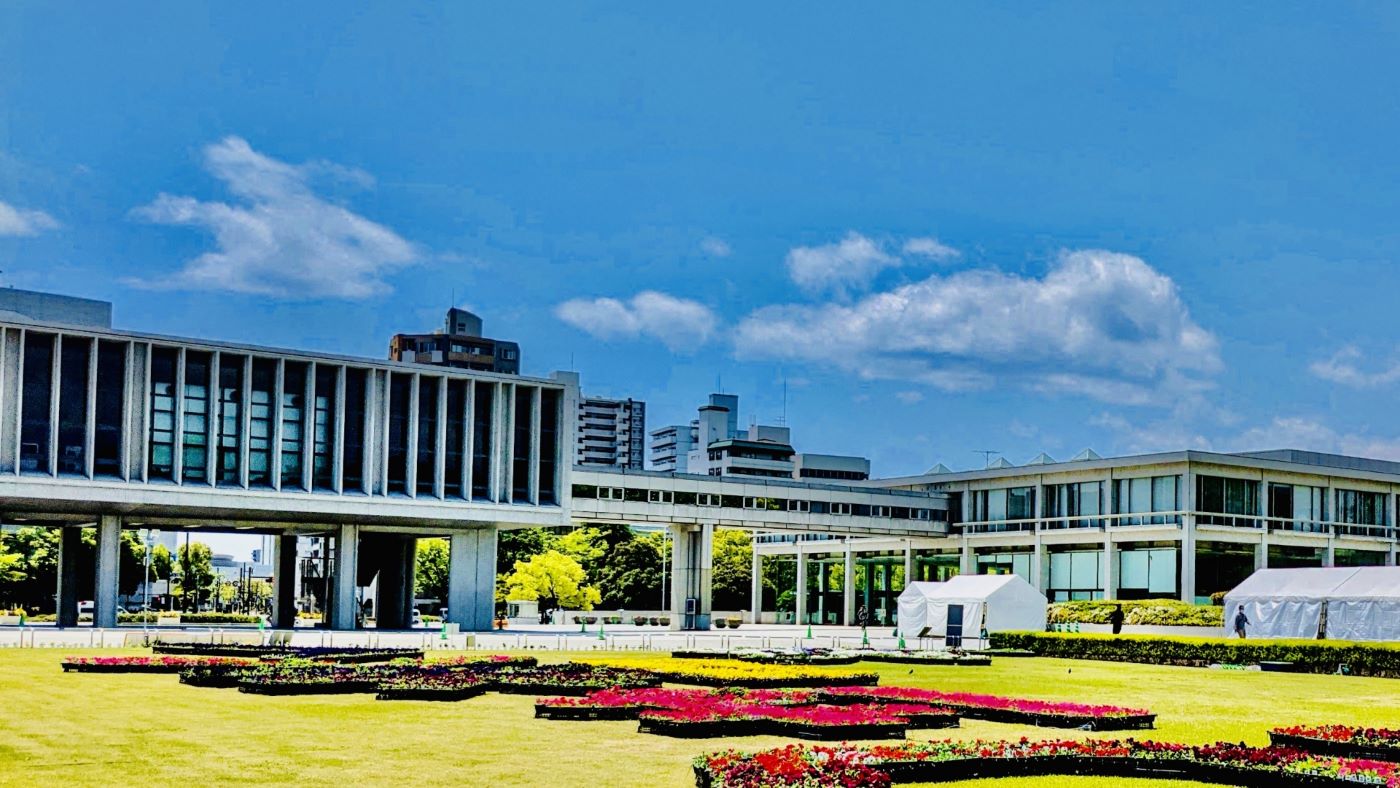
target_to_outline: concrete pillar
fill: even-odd
[[[762,598],[762,556],[757,549],[757,545],[753,544],[751,582],[751,612],[750,623],[755,624],[761,623]]]
[[[406,567],[412,557],[406,553],[406,547],[416,542],[396,535],[388,535],[371,542],[365,539],[364,544],[368,548],[372,543],[380,555],[373,557],[379,566],[375,612],[377,629],[406,629],[411,621],[411,614],[407,612],[411,604],[411,598],[406,598],[406,578],[412,574]],[[370,556],[363,556],[367,561]]]
[[[359,525],[341,525],[337,528],[333,581],[330,627],[335,630],[353,630],[357,628],[359,608],[358,583]]]
[[[60,547],[58,563],[57,592],[57,626],[62,627],[78,626],[78,565],[80,557],[82,532],[80,528],[72,527],[60,528]]]
[[[912,543],[906,541],[904,560],[904,587],[907,587],[909,583],[914,582],[914,561]]]
[[[1038,528],[1033,537],[1033,555],[1031,565],[1031,576],[1030,581],[1042,594],[1049,588],[1045,570],[1046,554],[1042,536]]]
[[[1397,566],[1397,546],[1393,541],[1386,554],[1385,565],[1388,566]]]
[[[842,589],[843,599],[843,623],[847,626],[852,626],[856,624],[855,567],[855,556],[852,544],[848,540],[845,544],[843,572],[844,570],[844,577]]]
[[[457,624],[463,631],[487,631],[491,628],[495,610],[495,577],[497,542],[497,529],[493,526],[453,534],[450,538],[449,560],[448,609],[447,622]]]
[[[1180,594],[1182,600],[1194,603],[1195,599],[1196,569],[1196,540],[1195,517],[1194,513],[1186,513],[1183,517],[1181,540],[1179,576],[1181,585]]]
[[[960,574],[975,574],[976,570],[975,556],[971,544],[964,538],[961,548],[960,565]]]
[[[116,627],[118,620],[119,569],[119,555],[122,519],[117,515],[102,515],[98,522],[97,545],[97,563],[94,590],[94,611],[93,626],[103,628]]]
[[[297,585],[296,581],[297,569],[297,536],[284,534],[275,536],[273,540],[273,591],[272,624],[274,628],[289,629],[294,627],[297,613],[296,600]]]
[[[1335,540],[1333,536],[1329,534],[1324,554],[1322,566],[1327,567],[1333,567],[1336,565],[1335,560]]]
[[[705,523],[700,525],[670,525],[672,540],[672,630],[709,630],[711,621],[712,557],[714,523]],[[687,613],[687,600],[693,600],[693,613]]]
[[[807,623],[807,567],[806,556],[803,551],[801,543],[798,543],[796,580],[795,623],[800,624]]]
[[[1119,564],[1118,551],[1111,538],[1106,534],[1104,542],[1104,556],[1103,599],[1108,600],[1116,600],[1119,583]]]
[[[1266,527],[1262,535],[1261,543],[1255,545],[1254,568],[1257,571],[1268,567],[1269,541],[1269,532]]]

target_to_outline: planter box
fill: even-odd
[[[118,664],[75,664],[65,663],[61,666],[65,672],[102,673],[133,673],[156,674],[174,674],[186,670],[190,666],[184,665],[146,664],[142,665]]]
[[[376,700],[456,701],[460,701],[484,694],[485,688],[481,686],[446,689],[412,688],[394,689],[380,688],[376,695]]]
[[[21,616],[15,615],[0,615],[0,626],[18,626],[21,622]]]
[[[722,720],[695,722],[687,722],[649,718],[642,716],[639,722],[638,732],[682,738],[710,738],[761,735],[770,731],[772,727],[765,721],[741,720]]]
[[[1389,747],[1382,745],[1372,745],[1342,741],[1329,740],[1270,732],[1270,738],[1273,745],[1297,748],[1312,753],[1343,757],[1394,762],[1400,761],[1400,746]]]
[[[903,739],[906,735],[906,726],[902,724],[877,724],[821,725],[798,722],[786,722],[776,727],[772,732],[781,735],[785,734],[808,740],[834,741],[875,739]]]
[[[652,710],[648,707],[636,706],[602,707],[576,706],[550,706],[536,703],[535,708],[535,717],[541,719],[580,721],[616,721],[637,719],[642,712]]]
[[[955,728],[960,726],[960,717],[956,714],[922,713],[900,714],[900,716],[908,720],[908,730],[925,730]]]
[[[240,692],[255,694],[284,696],[289,695],[318,695],[368,693],[377,692],[377,682],[372,680],[326,683],[286,683],[268,684],[240,682],[238,688]]]
[[[1296,672],[1296,666],[1294,662],[1278,661],[1261,661],[1259,664],[1261,670],[1265,672]]]
[[[177,614],[169,616],[161,615],[156,617],[155,624],[157,626],[180,626],[181,622],[181,616]]]

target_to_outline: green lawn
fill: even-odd
[[[291,783],[305,785],[455,784],[459,785],[646,786],[691,784],[689,761],[701,752],[729,747],[759,749],[785,743],[776,736],[718,740],[683,740],[636,733],[636,722],[563,722],[534,720],[531,698],[493,694],[459,703],[379,702],[368,696],[280,698],[184,687],[173,676],[62,674],[60,650],[0,649],[0,785],[57,785]],[[1400,680],[1272,674],[1037,659],[999,659],[991,668],[876,666],[883,683],[1145,707],[1160,714],[1155,738],[1191,742],[1225,740],[1264,744],[1271,724],[1310,722],[1400,725]],[[915,731],[917,737],[1078,737],[1090,734],[970,721],[955,731]],[[980,782],[996,788],[1102,788],[1127,784],[1121,780],[1052,778]],[[1138,781],[1134,788],[1190,785],[1172,781]],[[546,659],[564,659],[565,655],[536,653]]]

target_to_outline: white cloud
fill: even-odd
[[[700,244],[701,251],[708,256],[718,258],[728,258],[732,253],[732,249],[728,243],[722,239],[714,236],[710,236],[703,239]]]
[[[796,247],[790,250],[785,261],[792,281],[805,291],[817,293],[829,290],[843,293],[850,289],[864,288],[882,269],[900,265],[900,259],[886,253],[878,242],[855,232],[850,232],[838,243],[812,247]]]
[[[906,240],[902,248],[904,254],[920,256],[941,262],[959,258],[962,254],[956,249],[944,244],[934,237],[921,237]]]
[[[717,322],[715,315],[709,308],[697,302],[654,291],[642,291],[627,301],[611,298],[573,299],[556,306],[555,313],[558,318],[600,339],[633,339],[644,337],[656,339],[673,351],[694,348],[706,342],[715,329]]]
[[[182,269],[166,279],[138,281],[139,285],[158,288],[219,290],[266,295],[282,298],[322,298],[362,299],[391,290],[384,276],[413,263],[420,257],[413,245],[392,230],[323,198],[312,189],[312,180],[329,177],[363,187],[373,183],[365,172],[322,161],[293,166],[258,153],[242,138],[228,137],[204,149],[204,162],[209,172],[222,181],[237,200],[233,203],[209,202],[161,193],[153,203],[135,210],[133,215],[156,223],[200,227],[213,234],[217,249],[188,261]]]
[[[1012,382],[1034,390],[1087,396],[1113,402],[1163,405],[1211,386],[1208,377],[1222,368],[1215,337],[1193,321],[1173,281],[1134,256],[1094,250],[1063,253],[1043,278],[1029,278],[987,270],[962,271],[871,294],[851,304],[781,305],[760,308],[742,321],[736,331],[736,355],[751,359],[789,359],[836,366],[864,377],[923,382],[943,389],[962,390]]]
[[[1392,361],[1384,368],[1371,372],[1363,371],[1357,363],[1363,359],[1363,352],[1358,348],[1350,345],[1341,348],[1328,359],[1314,362],[1309,366],[1309,371],[1318,378],[1343,385],[1359,388],[1367,388],[1388,385],[1400,380],[1400,362]]]
[[[1319,421],[1304,417],[1275,417],[1269,424],[1249,429],[1230,441],[1227,449],[1231,451],[1250,451],[1291,448],[1389,460],[1400,460],[1400,437],[1377,436],[1362,432],[1340,432]]]
[[[27,210],[17,208],[0,200],[0,236],[34,236],[45,230],[57,229],[60,225],[51,215],[39,210]]]
[[[913,390],[897,391],[895,396],[901,403],[908,404],[915,404],[924,400],[924,393]]]

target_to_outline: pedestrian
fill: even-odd
[[[1118,603],[1110,614],[1109,619],[1112,629],[1112,633],[1114,636],[1121,634],[1124,621],[1124,615],[1122,605]]]
[[[1246,616],[1243,605],[1238,605],[1237,613],[1234,619],[1234,627],[1236,635],[1241,639],[1246,639],[1246,628],[1251,623]]]
[[[867,626],[869,621],[869,616],[867,608],[863,605],[858,607],[856,614],[856,621],[857,625],[863,628]]]

